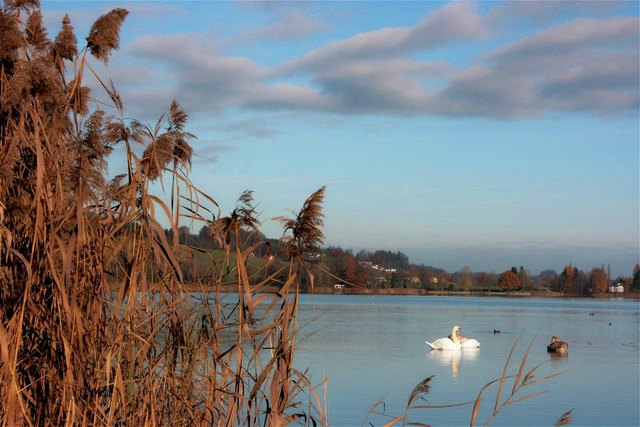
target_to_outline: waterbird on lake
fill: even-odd
[[[551,353],[566,354],[568,351],[568,345],[567,343],[560,340],[557,336],[553,336],[551,339],[551,343],[547,346],[547,352]]]
[[[478,348],[480,347],[480,343],[477,339],[469,338],[466,337],[461,334],[456,336],[461,345],[461,348]],[[447,338],[452,339],[452,335],[451,335]]]
[[[476,339],[463,337],[463,340],[461,340],[461,348],[479,348],[480,346],[480,342]]]
[[[457,336],[457,332],[461,331],[461,327],[456,325],[452,329],[450,337],[446,337],[440,338],[432,342],[425,341],[428,346],[433,350],[461,350],[461,343]]]
[[[500,330],[498,330],[494,329],[493,332],[494,334],[498,334],[501,333]]]

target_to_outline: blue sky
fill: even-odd
[[[391,2],[45,2],[41,5],[53,36],[67,11],[81,41],[96,17],[117,6],[131,11],[122,29],[121,47],[105,71],[119,89],[129,115],[153,123],[175,96],[190,116],[190,130],[197,135],[191,179],[229,213],[243,190],[253,189],[267,236],[278,237],[282,230],[270,218],[299,209],[309,194],[326,184],[324,243],[349,248],[403,250],[413,262],[445,268],[452,273],[467,265],[473,271],[499,271],[521,265],[535,273],[545,269],[561,270],[570,262],[584,270],[610,264],[614,275],[630,275],[639,258],[639,3],[635,1]],[[112,160],[109,170],[114,174],[120,166]]]

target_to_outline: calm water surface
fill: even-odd
[[[526,366],[532,368],[541,363],[535,376],[540,377],[566,371],[561,375],[525,389],[520,395],[545,391],[543,395],[513,405],[503,410],[491,424],[499,426],[552,426],[563,413],[573,408],[573,426],[640,426],[639,393],[640,388],[639,357],[640,302],[629,300],[473,298],[468,297],[301,295],[300,314],[301,336],[296,357],[297,368],[309,368],[314,383],[320,383],[324,374],[328,379],[328,407],[330,426],[382,425],[405,410],[408,397],[418,382],[434,374],[429,393],[415,404],[443,405],[473,401],[484,384],[500,377],[509,352],[514,344],[518,343],[508,372],[515,374],[529,344],[533,343]],[[469,425],[472,405],[442,409],[413,409],[408,412],[408,421],[438,426]],[[481,349],[456,352],[428,351],[425,341],[447,336],[455,324],[462,326],[465,336],[477,338],[481,343]],[[484,426],[494,406],[497,388],[493,386],[485,391],[477,423]],[[553,358],[545,350],[552,334],[569,343],[569,355],[564,358]],[[373,405],[382,399],[385,403],[377,408],[382,414],[368,414]],[[510,391],[513,383],[509,380],[505,389]]]

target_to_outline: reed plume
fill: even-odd
[[[324,224],[323,222],[322,205],[324,199],[325,187],[321,187],[308,198],[295,218],[277,217],[276,220],[281,222],[284,228],[285,232],[291,231],[292,235],[284,237],[285,249],[288,255],[292,257],[301,256],[305,254],[313,254],[317,253],[324,238],[321,228]]]
[[[34,11],[28,18],[25,30],[27,43],[34,47],[39,52],[45,52],[51,46],[51,42],[48,38],[46,30],[42,23],[42,16],[40,11]]]
[[[114,9],[98,18],[91,27],[87,41],[87,47],[92,55],[106,64],[112,51],[119,49],[119,40],[120,28],[129,12],[123,8]]]
[[[285,252],[290,260],[290,271],[296,271],[298,275],[304,270],[307,274],[309,281],[309,285],[313,290],[314,278],[313,273],[306,265],[309,261],[305,256],[313,256],[317,255],[324,238],[321,228],[324,224],[323,218],[322,207],[326,187],[323,186],[306,199],[301,209],[294,218],[289,218],[282,216],[273,219],[281,223],[284,229],[282,240]]]
[[[51,53],[58,64],[58,68],[63,71],[64,65],[60,61],[65,59],[68,60],[73,60],[78,53],[77,44],[77,40],[72,27],[68,14],[64,16],[62,23],[62,27],[54,40]]]

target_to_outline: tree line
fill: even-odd
[[[585,295],[605,293],[611,283],[621,284],[625,291],[640,290],[640,265],[635,266],[633,276],[610,278],[604,267],[593,268],[589,271],[583,271],[569,263],[560,273],[549,268],[535,275],[522,266],[518,267],[514,266],[500,273],[492,272],[473,272],[466,265],[456,272],[448,272],[441,268],[411,263],[407,255],[400,251],[378,250],[373,251],[361,250],[356,253],[352,250],[336,246],[329,246],[321,249],[310,268],[314,278],[314,286],[323,287],[332,287],[337,283],[369,289],[392,288],[407,288],[424,289],[428,291],[469,291],[480,290],[503,291],[527,291],[546,290],[574,295]],[[281,240],[267,238],[261,234],[257,235],[255,231],[241,230],[237,237],[247,246],[258,240],[265,240],[270,243],[256,248],[253,255],[258,258],[276,257],[276,261],[286,262]],[[204,225],[197,234],[191,234],[189,228],[183,226],[178,229],[180,243],[211,250],[220,250],[223,246],[211,237],[211,230]],[[171,230],[165,230],[169,240],[173,237]],[[192,271],[188,266],[185,270]]]

